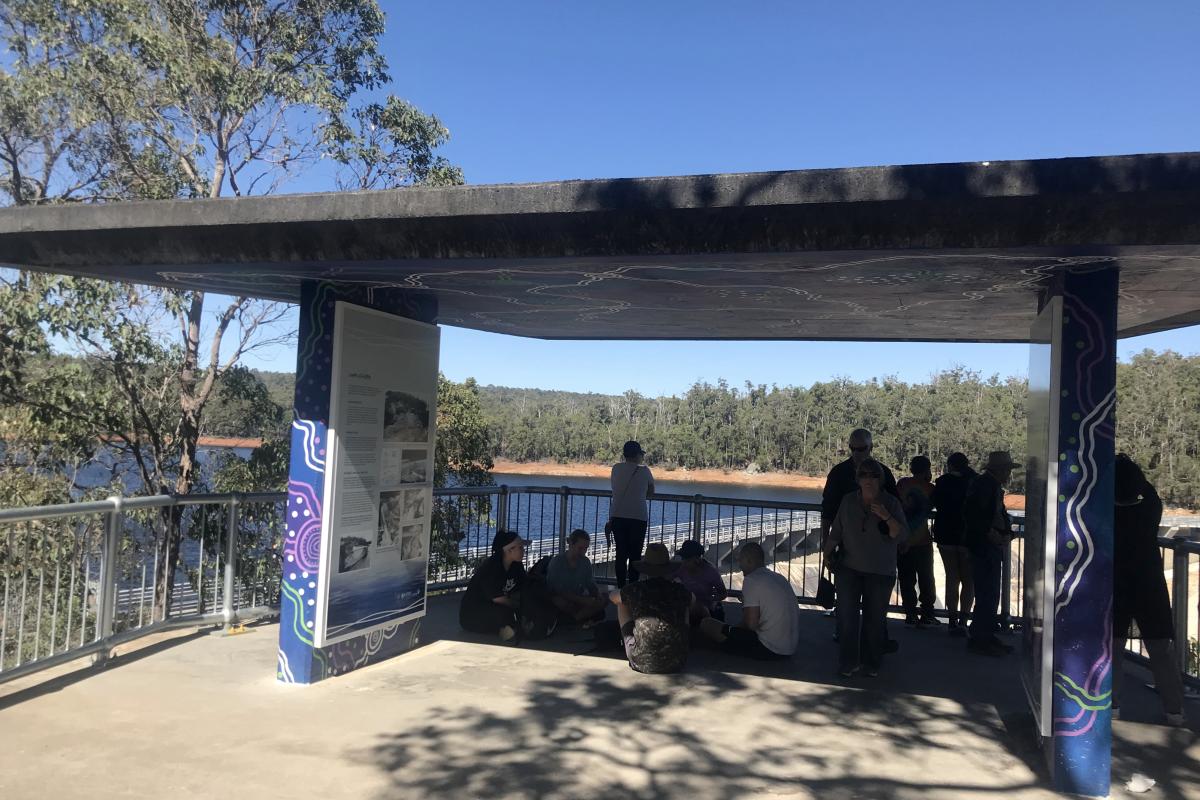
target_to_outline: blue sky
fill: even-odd
[[[382,3],[390,17],[384,47],[395,81],[390,90],[442,118],[453,134],[444,154],[463,167],[470,183],[486,183],[1200,150],[1200,4],[1192,2],[1120,3],[941,2],[893,3],[521,2]],[[859,379],[890,374],[914,381],[956,364],[1003,375],[1025,373],[1027,354],[1024,346],[741,342],[599,343],[544,342],[445,328],[442,368],[454,380],[472,376],[485,383],[592,391],[679,392],[696,379],[803,385],[838,375]],[[1200,327],[1122,342],[1122,356],[1146,347],[1200,353]],[[251,362],[261,368],[294,369],[294,352],[281,347]],[[289,187],[296,192],[329,188],[315,179]]]

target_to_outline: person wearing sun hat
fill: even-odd
[[[499,530],[493,539],[491,556],[478,566],[463,595],[460,607],[460,624],[463,629],[471,632],[498,635],[503,642],[514,639],[520,629],[519,620],[520,601],[519,594],[526,577],[523,562],[526,541],[514,531]]]
[[[672,561],[665,545],[655,542],[647,546],[644,557],[634,565],[641,577],[637,582],[627,584],[609,596],[617,609],[622,638],[629,664],[635,671],[654,674],[678,672],[684,668],[689,648],[689,612],[693,599],[692,594],[673,578],[680,564]]]
[[[1012,651],[1012,647],[1000,641],[995,633],[999,619],[998,610],[1002,588],[1002,561],[1012,539],[1011,522],[1005,509],[1003,487],[1009,481],[1015,464],[1008,451],[997,450],[989,453],[983,472],[971,482],[963,508],[966,545],[969,549],[975,589],[975,600],[967,647],[969,652],[989,656],[1003,656]]]

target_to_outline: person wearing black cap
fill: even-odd
[[[524,559],[525,541],[515,531],[497,531],[492,544],[492,555],[477,568],[469,583],[460,605],[460,624],[463,629],[471,632],[498,635],[504,642],[513,639],[519,630],[519,593],[525,581]]]
[[[684,541],[676,553],[681,560],[679,570],[676,574],[676,579],[695,596],[699,604],[709,616],[723,621],[725,617],[722,601],[728,596],[727,589],[718,569],[704,558],[705,549],[700,542],[694,540]]]
[[[633,563],[641,558],[648,524],[648,513],[647,500],[654,492],[653,474],[643,463],[644,451],[637,441],[631,440],[625,443],[623,449],[623,461],[613,466],[610,479],[612,494],[610,509],[611,538],[616,544],[615,562],[615,574],[618,588],[637,580],[638,572]]]

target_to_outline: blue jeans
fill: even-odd
[[[886,609],[895,581],[895,576],[866,573],[844,566],[835,575],[837,603],[836,607],[839,638],[839,668],[851,669],[861,664],[870,669],[879,669],[886,648]]]
[[[1002,573],[1001,569],[1002,549],[989,544],[971,549],[971,562],[975,588],[975,601],[973,617],[970,627],[970,636],[973,641],[983,643],[994,639],[999,616],[998,609],[1001,593]]]

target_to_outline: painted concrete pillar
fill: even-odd
[[[277,679],[289,683],[312,683],[403,652],[414,645],[420,620],[379,630],[322,648],[314,647],[315,597],[322,544],[323,488],[325,482],[327,433],[331,398],[335,302],[343,301],[428,323],[436,322],[436,298],[384,287],[366,288],[307,280],[302,284],[287,505],[285,521]]]
[[[1058,504],[1052,561],[1047,559],[1046,587],[1053,587],[1052,686],[1052,733],[1046,740],[1055,786],[1060,791],[1090,796],[1108,796],[1110,781],[1112,701],[1111,682],[1113,659],[1121,656],[1112,652],[1114,465],[1114,428],[1116,397],[1116,341],[1118,270],[1115,266],[1064,272],[1053,292],[1061,297],[1061,336],[1055,338],[1058,351],[1054,360],[1061,397],[1057,399],[1057,471],[1047,488]]]

